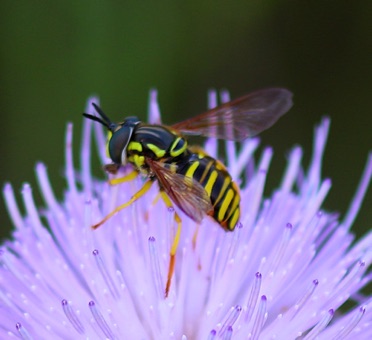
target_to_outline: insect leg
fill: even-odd
[[[200,225],[199,222],[196,226],[196,228],[192,238],[192,247],[194,251],[196,249],[196,245],[199,229]]]
[[[151,187],[154,182],[151,180],[149,180],[145,182],[145,183],[141,188],[141,189],[134,194],[129,201],[116,207],[114,210],[105,217],[98,223],[92,226],[92,229],[96,229],[104,223],[110,218],[121,210],[127,207],[144,195]]]
[[[177,212],[175,212],[174,215],[174,219],[177,224],[177,229],[170,251],[170,260],[169,265],[166,285],[165,292],[165,297],[167,297],[170,289],[171,281],[172,277],[174,273],[175,265],[175,257],[179,242],[180,238],[181,231],[182,225],[182,221]],[[173,205],[170,199],[167,194],[163,191],[161,191],[161,196],[164,202],[168,208],[173,208]]]
[[[118,178],[110,179],[109,182],[110,185],[116,185],[121,183],[130,181],[135,179],[138,175],[138,171],[134,169],[134,170],[122,177]]]

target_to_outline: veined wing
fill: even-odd
[[[292,93],[286,89],[280,88],[271,88],[260,90],[231,101],[217,107],[197,116],[173,125],[172,128],[180,131],[185,134],[206,136],[229,140],[240,141],[253,136],[272,126],[275,122],[291,108],[292,104]]]
[[[196,222],[200,223],[207,213],[213,210],[210,198],[202,185],[194,179],[174,172],[168,168],[162,163],[146,157],[146,161],[152,171],[158,180],[161,187],[171,199],[173,203],[177,206],[188,216]]]

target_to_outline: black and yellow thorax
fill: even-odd
[[[133,132],[131,140],[129,142],[127,149],[127,161],[135,166],[139,170],[146,168],[145,159],[147,157],[156,160],[160,160],[164,162],[168,162],[182,156],[187,150],[188,145],[186,139],[181,135],[172,129],[162,125],[150,125],[141,123],[137,125]]]

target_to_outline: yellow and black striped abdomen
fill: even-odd
[[[224,229],[233,231],[240,217],[240,195],[238,187],[231,177],[222,163],[215,159],[201,153],[190,153],[187,161],[183,163],[183,166],[179,166],[177,172],[186,176],[191,177],[200,183],[206,190],[211,200],[212,205],[214,209],[211,215]]]

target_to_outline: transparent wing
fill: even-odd
[[[255,135],[270,127],[283,115],[292,107],[292,93],[286,89],[280,88],[270,88],[268,89],[260,90],[231,101],[197,116],[173,125],[172,128],[180,131],[185,134],[200,135],[230,140],[241,141],[247,138]]]
[[[200,223],[207,213],[213,210],[213,208],[209,197],[206,191],[202,185],[194,179],[175,173],[164,166],[164,163],[158,162],[146,157],[146,161],[152,171],[158,180],[161,187],[168,195],[174,204],[180,208],[184,213],[196,222]]]

